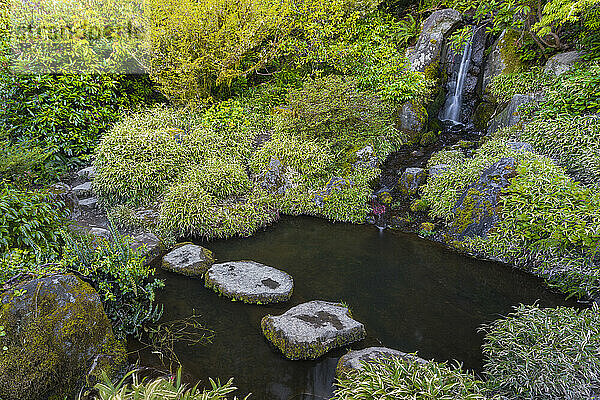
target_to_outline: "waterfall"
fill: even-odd
[[[455,123],[460,123],[460,112],[462,105],[463,90],[471,59],[472,41],[472,37],[471,40],[465,44],[463,52],[460,66],[456,82],[454,93],[447,98],[441,120],[451,121]]]

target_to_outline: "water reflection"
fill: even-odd
[[[164,319],[186,318],[195,311],[215,333],[214,342],[207,346],[189,348],[183,345],[176,347],[189,381],[206,381],[208,377],[218,378],[223,382],[233,376],[240,395],[252,392],[252,399],[286,400],[290,399],[311,400],[331,397],[336,362],[346,349],[337,350],[316,361],[288,361],[262,337],[259,320],[266,314],[280,314],[295,305],[312,300],[345,301],[351,306],[354,317],[366,325],[368,337],[353,348],[383,345],[409,352],[417,351],[420,356],[429,359],[462,361],[467,369],[481,370],[482,361],[481,347],[482,335],[476,331],[479,326],[511,311],[511,307],[520,303],[531,304],[538,299],[542,306],[565,304],[562,297],[548,291],[540,281],[530,276],[497,264],[466,258],[411,235],[400,234],[387,230],[381,233],[376,227],[332,223],[312,218],[285,218],[275,226],[250,238],[205,243],[221,261],[250,259],[283,269],[295,278],[295,291],[289,303],[269,306],[247,305],[220,297],[203,286],[203,281],[162,272],[168,284],[158,297],[165,307]],[[158,363],[153,355],[147,352],[140,355],[145,365]]]

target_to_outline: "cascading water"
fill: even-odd
[[[470,66],[472,46],[472,37],[471,40],[465,44],[455,86],[455,89],[453,94],[447,97],[441,119],[444,120],[450,121],[457,124],[461,123],[460,118],[460,112],[462,105],[462,100],[464,87],[467,74]]]

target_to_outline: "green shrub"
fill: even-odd
[[[437,399],[484,400],[486,391],[484,382],[478,380],[470,373],[462,371],[460,365],[454,366],[448,366],[444,363],[430,362],[423,364],[399,358],[391,358],[364,363],[362,370],[352,370],[339,378],[336,384],[334,400],[363,400],[378,399],[382,400]]]
[[[153,278],[154,269],[144,263],[142,247],[136,250],[131,249],[131,239],[120,235],[115,229],[111,228],[111,240],[73,233],[65,235],[65,244],[60,262],[60,266],[65,270],[73,272],[89,282],[100,295],[106,312],[112,322],[116,333],[123,337],[127,335],[141,336],[145,324],[156,321],[163,311],[154,305],[156,290],[164,285],[162,281]]]
[[[50,165],[60,166],[71,159],[90,154],[99,142],[100,136],[118,120],[123,110],[152,102],[153,91],[149,79],[142,77],[131,77],[115,75],[21,75],[12,74],[0,74],[0,91],[4,105],[0,110],[0,130],[6,131],[13,141],[29,140],[34,145],[48,150],[53,155],[45,161]]]
[[[534,67],[522,72],[498,75],[493,78],[489,87],[493,95],[500,101],[508,101],[516,94],[522,94],[544,92],[555,80],[552,76],[545,73],[541,67]]]
[[[507,399],[531,400],[552,399],[582,399],[593,398],[600,390],[600,360],[597,356],[597,350],[600,346],[600,314],[596,305],[589,309],[581,310],[566,307],[548,308],[521,305],[515,308],[515,312],[502,319],[497,320],[483,327],[486,334],[483,349],[485,360],[484,370],[488,378],[489,387]]]
[[[58,255],[62,242],[60,233],[66,225],[67,211],[61,201],[50,199],[47,194],[39,191],[18,189],[3,185],[0,189],[0,254],[15,249],[23,251],[23,256],[39,262],[44,262],[52,259]]]
[[[211,386],[210,390],[200,390],[199,383],[194,386],[190,386],[182,382],[182,374],[180,368],[176,375],[171,378],[141,379],[135,370],[128,373],[115,385],[108,377],[104,376],[102,381],[95,385],[94,389],[98,391],[97,400],[212,400],[227,400],[227,395],[238,389],[233,386],[233,378],[222,385],[219,380],[215,381],[209,378]],[[234,396],[233,400],[238,399]]]
[[[25,142],[21,142],[17,144],[10,141],[5,134],[0,133],[0,154],[2,154],[0,161],[0,180],[4,180],[12,182],[22,186],[30,186],[36,178],[40,167],[50,154],[47,150]]]

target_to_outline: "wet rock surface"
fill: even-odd
[[[225,263],[215,264],[209,268],[205,275],[205,285],[218,293],[235,300],[243,301],[248,303],[263,304],[287,301],[291,297],[293,289],[293,278],[288,274],[282,271],[272,267],[252,261],[234,261]]]
[[[202,276],[214,262],[214,259],[211,251],[201,246],[190,244],[180,244],[173,250],[164,256],[161,265],[162,269],[188,276]]]
[[[263,318],[261,324],[264,336],[289,359],[295,360],[304,359],[316,359],[332,349],[344,346],[366,338],[366,332],[363,324],[351,318],[348,308],[338,303],[317,300],[298,305],[279,316],[268,315]]]
[[[336,375],[339,376],[351,370],[360,370],[364,368],[363,363],[366,363],[377,360],[393,358],[400,358],[405,359],[419,363],[427,363],[427,361],[417,356],[393,349],[385,347],[371,347],[361,350],[354,350],[341,357],[337,365],[336,371]]]
[[[539,94],[515,94],[503,110],[497,114],[489,121],[487,130],[488,134],[494,133],[500,129],[517,124],[521,121],[521,116],[520,107],[526,104],[536,101],[541,101],[543,95]]]
[[[146,265],[151,264],[155,260],[163,253],[164,247],[162,242],[157,236],[152,233],[148,232],[144,232],[135,236],[134,236],[131,244],[131,248],[136,250],[143,247],[144,263]]]
[[[411,167],[405,170],[402,174],[399,183],[399,188],[402,193],[410,195],[416,194],[418,189],[420,185],[424,183],[427,173],[423,168]]]

